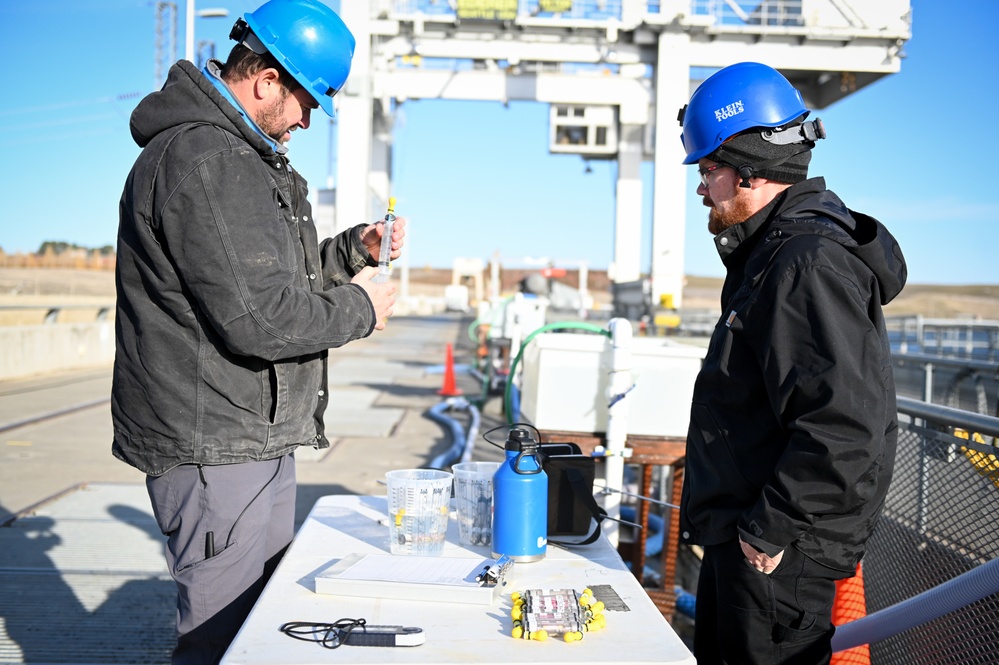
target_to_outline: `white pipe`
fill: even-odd
[[[494,256],[490,263],[490,298],[493,300],[499,300],[501,292],[500,283],[500,264],[498,255],[494,255]]]
[[[612,318],[607,325],[611,333],[611,365],[607,391],[608,415],[606,438],[606,447],[605,470],[607,487],[620,492],[623,488],[624,470],[628,420],[628,401],[625,397],[632,386],[632,362],[631,345],[633,336],[630,321],[622,318]],[[620,517],[621,494],[616,493],[605,496],[604,507],[610,517],[616,519]],[[615,548],[618,543],[619,531],[617,522],[604,522],[606,535]]]
[[[195,16],[223,18],[229,15],[228,9],[216,8],[203,9],[199,11],[195,11],[195,0],[187,0],[185,19],[185,59],[196,64],[195,41]]]
[[[194,43],[194,29],[195,7],[195,0],[187,0],[185,19],[186,20],[185,37],[186,42],[185,51],[185,59],[193,63],[195,62]]]

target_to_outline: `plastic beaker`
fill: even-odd
[[[429,469],[405,469],[386,472],[390,552],[394,554],[436,556],[442,553],[446,538],[453,474],[444,471]]]
[[[464,462],[452,465],[455,485],[455,499],[460,543],[467,545],[490,546],[492,538],[493,494],[493,476],[499,467],[501,462]]]

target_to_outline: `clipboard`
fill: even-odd
[[[315,592],[322,594],[377,598],[491,605],[507,583],[507,566],[499,577],[490,575],[488,582],[485,574],[497,561],[487,558],[404,556],[385,554],[349,554],[315,577]]]

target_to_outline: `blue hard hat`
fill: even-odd
[[[356,42],[348,28],[334,11],[319,0],[270,0],[236,22],[230,37],[243,44],[258,54],[265,50],[271,53],[282,67],[309,93],[331,118],[335,115],[332,98],[343,86],[348,76]]]
[[[702,83],[693,94],[688,105],[680,111],[681,138],[686,154],[683,164],[692,164],[709,155],[730,138],[751,128],[775,128],[805,117],[810,112],[805,107],[801,94],[783,75],[769,66],[753,62],[744,62],[731,65],[716,72]]]

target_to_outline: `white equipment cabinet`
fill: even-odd
[[[539,430],[601,432],[607,431],[611,356],[611,341],[603,335],[589,334],[544,333],[535,337],[524,350],[522,364],[521,411]],[[632,380],[634,386],[623,399],[628,399],[627,433],[633,435],[668,437],[683,437],[687,433],[693,384],[705,355],[705,349],[667,339],[638,337],[631,340]]]

